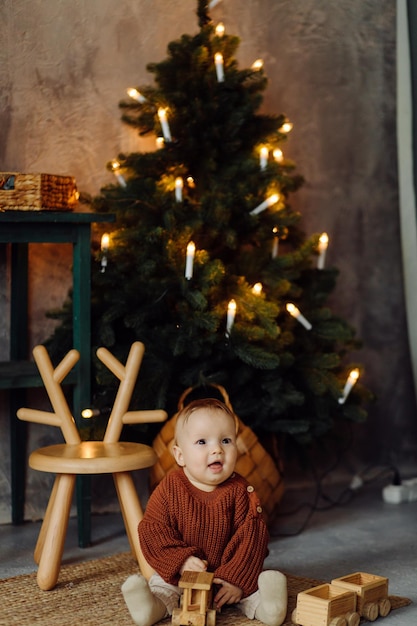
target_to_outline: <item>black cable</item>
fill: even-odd
[[[323,482],[326,476],[337,468],[344,456],[350,448],[352,443],[352,430],[350,427],[348,441],[344,440],[344,445],[340,447],[334,461],[319,476],[316,464],[310,459],[309,465],[315,485],[315,491],[313,502],[304,502],[300,504],[294,509],[277,514],[277,518],[289,517],[298,513],[304,508],[308,508],[309,510],[305,518],[297,530],[291,533],[271,532],[271,537],[285,537],[296,536],[305,530],[312,517],[315,512],[325,512],[337,506],[345,506],[350,503],[356,494],[359,488],[345,487],[336,498],[330,497],[323,489]],[[371,478],[366,478],[366,473],[369,473],[373,468],[378,467],[370,464],[357,476],[361,477],[362,485],[368,485],[382,477],[389,471],[393,473],[392,484],[401,484],[401,479],[399,471],[395,466],[391,465],[382,468],[376,475]],[[320,500],[324,500],[328,503],[324,506],[319,506]]]

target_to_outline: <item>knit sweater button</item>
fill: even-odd
[[[258,513],[262,513],[262,509],[263,510],[261,506],[257,506],[257,511]]]
[[[247,486],[247,490],[250,494],[251,493],[254,491],[254,487],[252,485],[248,485],[250,486]]]

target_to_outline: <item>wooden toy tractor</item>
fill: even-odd
[[[216,622],[216,610],[211,608],[212,598],[212,586],[214,574],[207,572],[199,572],[185,571],[182,576],[179,582],[179,587],[183,588],[182,602],[182,606],[174,610],[172,616],[172,626],[215,626]]]

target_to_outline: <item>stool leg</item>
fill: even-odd
[[[56,486],[53,491],[53,502],[50,510],[48,514],[48,522],[43,541],[43,546],[40,558],[37,577],[38,585],[42,590],[50,590],[55,586],[58,579],[64,547],[71,505],[74,490],[76,475],[59,474],[56,479]]]
[[[154,572],[145,559],[140,548],[138,533],[138,525],[143,517],[143,512],[131,474],[127,471],[113,474],[114,481],[129,541],[142,573],[148,580]]]
[[[58,476],[56,476],[52,489],[39,534],[34,552],[34,557],[35,563],[39,564],[43,549],[46,534],[48,529],[50,516],[53,509],[57,489],[59,481],[58,480]]]
[[[115,478],[115,484],[120,506],[121,511],[127,536],[132,554],[137,557],[136,539],[135,535],[137,534],[137,525],[136,528],[136,533],[132,537],[132,532],[130,527],[129,522],[126,516],[124,509],[123,501],[122,500],[123,496],[120,495],[120,492],[118,482],[120,482],[120,479],[116,480]]]

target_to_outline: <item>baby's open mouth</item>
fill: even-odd
[[[217,461],[210,464],[209,463],[209,467],[212,469],[221,469],[223,465],[220,461]]]

